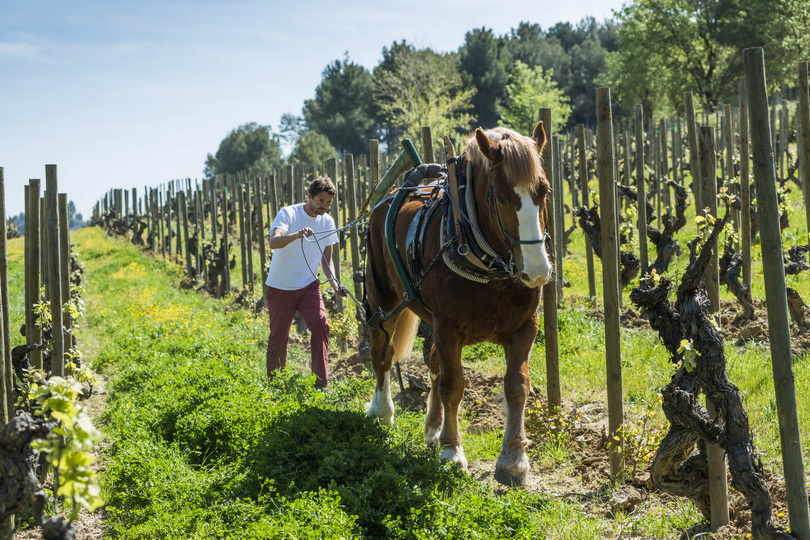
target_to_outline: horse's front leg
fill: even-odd
[[[467,462],[460,440],[458,415],[460,403],[464,393],[465,385],[461,363],[461,354],[462,346],[458,337],[455,333],[448,331],[443,331],[439,325],[434,325],[434,342],[431,358],[431,371],[433,376],[436,363],[440,366],[439,378],[433,381],[431,394],[429,398],[429,410],[426,426],[426,434],[429,434],[431,428],[430,423],[436,420],[436,415],[431,416],[431,411],[435,410],[436,398],[435,394],[438,390],[438,396],[443,410],[442,427],[438,439],[439,446],[442,448],[441,459],[458,463],[463,470],[467,470]]]
[[[526,436],[524,423],[525,415],[525,408],[530,389],[530,383],[528,369],[528,360],[538,329],[536,319],[533,318],[518,331],[504,347],[507,366],[504,382],[504,390],[506,405],[506,425],[500,454],[496,462],[494,478],[500,483],[511,486],[520,486],[526,483],[530,466],[526,451],[530,443]]]
[[[390,381],[390,371],[392,363],[393,351],[390,342],[390,332],[387,337],[381,329],[369,327],[371,361],[376,377],[376,383],[372,398],[366,409],[366,415],[370,417],[379,418],[382,423],[389,427],[393,426],[394,420],[394,404],[391,396]]]

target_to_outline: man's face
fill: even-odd
[[[307,206],[306,204],[307,213],[313,216],[322,215],[326,213],[329,209],[333,199],[334,199],[334,195],[329,194],[325,192],[322,192],[313,197],[307,192]]]

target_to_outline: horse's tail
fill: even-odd
[[[401,359],[408,359],[412,352],[419,325],[419,317],[409,309],[405,309],[399,314],[392,337],[393,356],[392,360],[395,362]]]

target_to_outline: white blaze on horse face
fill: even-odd
[[[530,287],[538,287],[547,283],[551,279],[552,266],[549,260],[545,242],[539,242],[531,244],[520,244],[522,259],[521,279]],[[519,239],[523,241],[537,240],[543,237],[545,233],[541,228],[539,216],[539,208],[534,202],[530,193],[521,187],[515,190],[521,201],[521,207],[517,212]]]

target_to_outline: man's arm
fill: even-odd
[[[304,228],[299,231],[293,233],[287,234],[280,228],[273,229],[269,244],[271,249],[277,249],[285,247],[296,240],[310,236],[315,232],[310,228]]]

